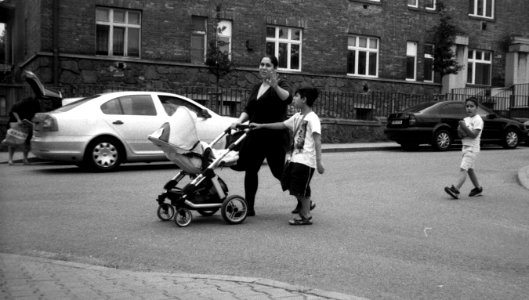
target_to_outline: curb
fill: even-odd
[[[398,146],[377,146],[355,147],[336,147],[324,148],[322,149],[322,153],[330,153],[349,152],[353,152],[370,151],[391,150],[396,150],[400,149],[400,146],[396,145]]]
[[[35,157],[29,157],[28,160],[31,163],[29,164],[36,163],[46,163],[50,161],[40,159]],[[22,164],[23,159],[14,159],[13,162],[15,164]],[[8,162],[8,160],[6,159],[0,159],[0,164],[7,164]]]
[[[523,167],[518,170],[518,179],[521,185],[527,189],[529,190],[529,165],[524,167]]]

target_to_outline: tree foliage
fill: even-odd
[[[218,79],[229,73],[232,70],[233,64],[230,59],[230,54],[226,51],[222,51],[222,47],[227,43],[221,40],[216,39],[210,41],[207,53],[206,58],[205,64],[209,67],[210,72],[214,74]]]
[[[229,43],[223,40],[219,36],[226,30],[226,26],[219,26],[220,19],[218,15],[219,15],[221,8],[219,4],[216,9],[217,9],[217,16],[215,24],[215,34],[213,39],[209,41],[209,46],[207,51],[205,64],[209,67],[210,72],[216,76],[218,86],[219,79],[229,73],[233,68],[233,64],[230,58],[230,53],[226,50],[222,50],[230,47],[227,47]]]
[[[435,71],[440,73],[441,77],[448,74],[456,74],[463,67],[457,63],[454,52],[455,40],[458,30],[451,22],[451,17],[444,11],[444,6],[439,3],[439,11],[441,16],[439,25],[435,26],[433,29],[434,55],[434,59],[433,66]]]

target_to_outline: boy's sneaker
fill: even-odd
[[[444,188],[445,192],[449,194],[449,195],[455,199],[459,199],[459,197],[460,193],[458,189],[452,185],[451,187],[446,187]]]
[[[481,187],[477,188],[475,188],[470,191],[469,196],[469,197],[480,196],[481,196],[481,194],[483,190],[483,188]]]

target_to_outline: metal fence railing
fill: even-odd
[[[511,116],[514,110],[518,110],[522,109],[529,110],[529,83],[527,84],[517,84],[507,88],[499,89],[495,92],[490,88],[469,88],[453,89],[450,94],[450,98],[457,100],[463,100],[472,96],[478,98],[478,100],[486,106],[503,115]]]
[[[325,118],[371,120],[381,117],[386,117],[391,113],[423,102],[430,101],[442,100],[442,96],[421,95],[401,93],[380,92],[358,93],[349,93],[322,91],[313,108],[320,117]],[[168,90],[156,89],[160,91],[171,92],[188,97],[223,115],[238,116],[246,105],[250,90],[244,89],[221,88],[196,86],[188,86]],[[63,97],[77,97],[81,95],[85,96],[105,92],[131,90],[131,87],[90,85],[79,85],[75,86],[62,86],[50,89],[61,91]],[[294,114],[294,108],[290,106],[289,113]]]
[[[451,100],[463,100],[471,96],[478,97],[482,103],[500,113],[508,115],[510,109],[515,106],[522,106],[529,107],[529,84],[525,85],[517,85],[510,88],[510,95],[490,96],[490,91],[481,88],[455,89],[448,95],[426,95],[371,91],[367,93],[320,91],[320,95],[313,108],[318,115],[322,118],[365,120],[373,120],[386,117],[391,113],[425,102]],[[250,90],[244,89],[221,88],[197,86],[186,86],[173,89],[155,89],[161,91],[175,93],[188,97],[223,115],[232,116],[239,116],[246,105]],[[112,91],[138,90],[139,89],[125,86],[84,85],[72,85],[55,87],[50,89],[60,91],[64,97],[77,97]],[[294,108],[290,106],[289,113],[294,114]]]
[[[320,117],[327,118],[352,119],[363,120],[370,120],[381,117],[386,117],[391,113],[420,103],[438,100],[437,96],[425,95],[420,95],[400,93],[379,92],[359,93],[342,93],[322,91],[313,108]]]
[[[513,98],[514,105],[522,107],[529,107],[529,83],[525,83],[527,84],[518,84],[513,86],[513,94],[514,100]]]

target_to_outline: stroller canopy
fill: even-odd
[[[175,151],[181,154],[192,152],[198,154],[202,154],[203,150],[202,147],[197,147],[199,144],[199,140],[196,125],[196,115],[187,108],[183,106],[179,106],[168,122],[164,124],[156,131],[149,136],[149,140],[150,140],[164,150],[165,153]],[[171,149],[168,151],[167,147],[168,145]]]
[[[162,149],[168,159],[176,164],[183,170],[192,174],[196,174],[200,173],[205,162],[203,156],[207,147],[212,151],[207,153],[209,163],[217,157],[221,157],[222,166],[231,166],[237,162],[238,158],[238,152],[234,151],[229,151],[228,149],[220,150],[212,149],[211,146],[204,142],[199,140],[196,124],[197,120],[197,116],[187,108],[183,106],[179,106],[168,122],[164,123],[158,130],[151,134],[148,138],[155,145]]]

